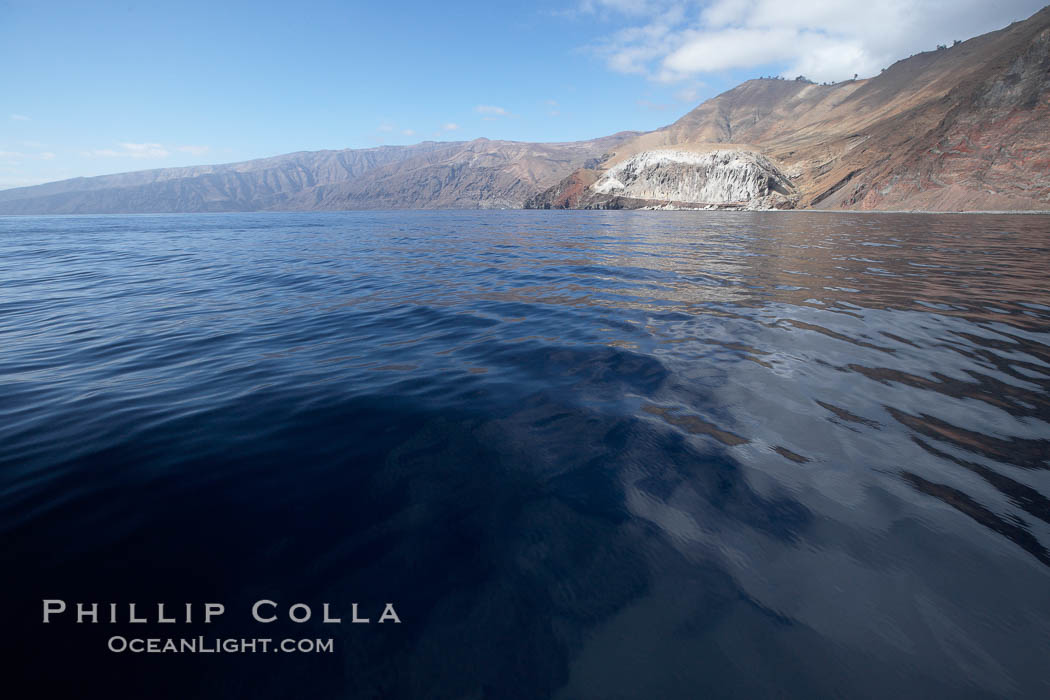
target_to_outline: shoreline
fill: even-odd
[[[434,213],[445,212],[541,211],[550,212],[646,212],[679,213],[713,212],[722,213],[781,213],[786,214],[809,213],[865,215],[899,214],[952,215],[1050,215],[1050,210],[869,210],[797,209],[680,208],[668,209],[663,208],[611,209],[539,209],[519,207],[515,208],[445,208],[435,209],[415,208],[393,209],[341,209],[210,211],[182,212],[166,212],[52,213],[0,214],[0,218],[119,216],[237,215],[254,214],[300,214],[323,213],[327,214],[365,212],[375,213],[426,212]]]

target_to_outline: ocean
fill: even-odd
[[[456,211],[33,217],[0,217],[0,516],[5,676],[28,697],[364,698],[1050,697],[1050,216],[722,212]],[[112,640],[255,639],[331,640],[318,651],[138,652]],[[202,620],[208,602],[225,608],[209,623]]]

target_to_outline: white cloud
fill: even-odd
[[[486,105],[482,104],[475,107],[475,111],[481,114],[495,116],[509,116],[509,111],[501,107],[492,105]]]
[[[1041,7],[1046,0],[1000,0],[994,4],[983,0],[883,0],[879,2],[853,3],[840,0],[809,0],[805,3],[787,3],[782,0],[716,0],[704,4],[694,0],[648,0],[640,2],[625,0],[586,0],[580,4],[581,11],[619,12],[626,25],[590,47],[615,71],[644,75],[658,82],[677,82],[710,72],[776,66],[789,78],[801,73],[816,81],[834,81],[850,78],[855,73],[868,77],[903,57],[1003,27],[1011,21],[1027,18]]]
[[[385,132],[393,132],[395,127],[389,123],[383,123],[378,127],[378,131]]]
[[[702,83],[697,83],[695,85],[678,90],[675,94],[676,99],[682,102],[696,102],[699,97],[699,90],[705,85]]]
[[[637,15],[644,14],[651,11],[657,3],[652,2],[649,0],[582,0],[580,8],[581,12],[596,13],[600,13],[609,10],[615,10],[626,14]]]
[[[656,103],[649,100],[642,99],[637,101],[638,105],[646,109],[653,111],[665,111],[674,105]]]
[[[168,157],[171,151],[159,143],[143,143],[123,142],[120,149],[98,149],[81,153],[87,157],[127,157],[141,159],[156,159]]]
[[[120,144],[125,150],[125,154],[134,158],[164,158],[171,154],[165,147],[158,143],[137,143],[125,142]]]
[[[685,34],[686,40],[680,47],[663,58],[662,67],[670,71],[684,74],[717,71],[742,66],[761,65],[790,58],[797,37],[794,31],[784,28],[765,29],[727,28],[722,30],[705,32],[689,32]]]
[[[0,158],[13,159],[50,160],[55,158],[57,156],[52,152],[30,152],[16,151],[0,150]]]
[[[455,131],[461,128],[458,124],[449,122],[443,125],[441,130],[448,132]]]
[[[205,154],[210,150],[210,146],[192,145],[182,145],[184,146],[179,146],[177,150],[184,153],[188,153],[197,156],[201,156]]]
[[[19,114],[11,114],[9,119],[16,121],[30,121],[30,117],[25,115]]]
[[[401,133],[405,136],[414,136],[416,132],[412,129],[404,129]]]

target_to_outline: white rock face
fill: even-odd
[[[591,188],[597,193],[643,199],[695,204],[715,204],[768,202],[772,194],[788,195],[793,189],[787,177],[765,156],[750,151],[724,150],[703,153],[669,150],[658,150],[639,153],[609,169]]]

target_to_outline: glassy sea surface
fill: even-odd
[[[328,698],[1050,697],[1050,216],[690,212],[359,212],[0,218],[0,560],[4,664],[39,692],[35,696]],[[131,654],[105,650],[111,637],[333,638],[332,654]],[[72,612],[42,625],[42,599],[104,604],[198,606],[192,624],[76,623]],[[254,623],[249,608],[260,598],[277,602],[278,623]],[[199,607],[214,600],[227,608],[217,622],[201,624]],[[300,625],[286,620],[292,603],[310,604],[314,617]],[[376,624],[389,601],[402,623]],[[321,623],[324,602],[343,624]],[[350,624],[353,603],[372,624]]]

